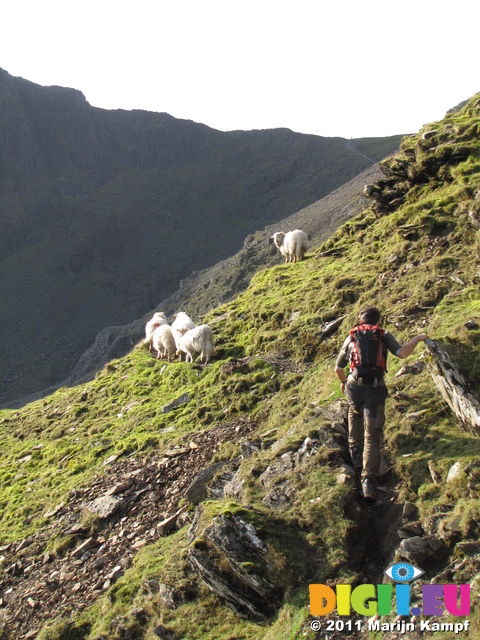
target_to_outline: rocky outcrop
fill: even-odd
[[[380,168],[385,177],[365,186],[364,195],[373,200],[372,209],[380,216],[394,211],[404,203],[410,190],[417,185],[434,181],[443,182],[452,180],[451,167],[465,160],[471,152],[473,147],[466,141],[458,141],[458,132],[453,128],[446,127],[439,130],[426,130],[413,147],[408,138],[402,143],[400,154],[380,161]]]
[[[282,590],[280,586],[272,583],[268,576],[267,548],[252,525],[237,517],[220,514],[203,531],[200,537],[196,538],[188,551],[189,562],[206,585],[232,608],[240,616],[258,620],[273,613],[281,602]],[[266,572],[267,576],[261,574]]]
[[[454,365],[446,350],[437,342],[432,340],[427,340],[426,345],[430,356],[427,360],[427,365],[432,376],[436,386],[451,409],[458,418],[465,429],[477,435],[480,433],[480,402],[468,391],[468,384],[465,378]]]

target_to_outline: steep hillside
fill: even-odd
[[[241,250],[236,254],[207,269],[194,273],[182,280],[180,289],[142,317],[125,326],[108,327],[99,332],[94,343],[82,356],[70,375],[62,384],[69,386],[87,381],[112,358],[122,357],[144,336],[145,326],[155,310],[164,311],[171,322],[180,308],[197,321],[221,303],[229,300],[247,287],[254,273],[260,269],[284,262],[281,254],[269,240],[272,234],[278,230],[303,229],[308,234],[311,252],[319,247],[339,226],[364,208],[367,200],[363,193],[365,185],[377,179],[382,175],[377,163],[321,200],[290,216],[277,225],[268,227],[247,237]],[[18,400],[17,406],[22,406],[26,400],[31,401],[36,397]]]
[[[247,235],[311,204],[399,147],[400,138],[352,140],[303,135],[285,129],[224,133],[161,113],[108,111],[91,107],[79,91],[58,87],[42,87],[0,70],[0,281],[1,312],[0,403],[60,382],[104,326],[125,324],[141,316],[177,289],[181,280],[195,270],[203,269],[238,251]],[[24,340],[25,333],[35,338]]]
[[[0,412],[1,618],[4,638],[37,637],[41,640],[200,639],[322,638],[326,635],[311,630],[308,583],[381,583],[386,566],[401,558],[426,572],[412,589],[412,607],[421,606],[420,582],[471,584],[470,638],[479,638],[480,534],[479,420],[458,419],[436,387],[438,348],[452,360],[445,379],[460,375],[474,407],[478,401],[480,349],[480,140],[480,98],[477,94],[464,108],[403,141],[399,154],[383,162],[384,177],[368,187],[372,205],[347,222],[301,264],[273,266],[257,273],[243,293],[205,315],[218,340],[214,358],[209,365],[156,361],[140,342],[126,357],[112,361],[88,384],[61,390],[22,409]],[[432,340],[423,358],[419,351],[406,362],[389,359],[386,443],[387,469],[375,505],[364,504],[347,454],[344,400],[333,372],[336,355],[362,304],[375,303],[384,311],[384,325],[402,341],[423,330]],[[328,638],[368,637],[367,617],[352,617],[353,632],[331,631]],[[446,640],[452,633],[439,631],[434,638]],[[407,637],[422,638],[419,629]],[[446,614],[435,620],[452,621]],[[393,623],[395,615],[381,617]]]

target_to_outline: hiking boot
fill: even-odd
[[[374,483],[372,479],[367,477],[363,480],[362,484],[362,488],[363,494],[365,500],[376,501],[376,491]]]
[[[357,447],[353,447],[349,450],[352,463],[354,469],[362,469],[363,465],[363,451],[361,448]]]

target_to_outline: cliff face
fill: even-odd
[[[178,120],[164,113],[109,111],[92,108],[79,91],[57,87],[42,87],[0,70],[0,265],[1,326],[0,403],[28,394],[63,379],[100,330],[108,325],[123,324],[141,316],[177,289],[180,281],[195,270],[203,269],[238,251],[247,235],[316,201],[398,147],[400,137],[351,141],[303,135],[284,130],[221,133],[194,122]]]

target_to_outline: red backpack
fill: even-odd
[[[375,380],[382,379],[386,370],[386,349],[384,348],[383,337],[384,331],[380,326],[376,325],[361,324],[351,329],[350,334],[352,346],[350,369],[355,380],[361,379],[364,384],[374,384]]]

